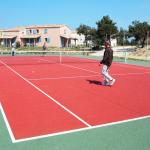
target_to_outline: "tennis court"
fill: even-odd
[[[122,141],[124,143],[126,138],[132,138],[134,137],[136,142],[140,141],[139,137],[134,135],[136,132],[143,136],[144,140],[141,144],[146,146],[144,150],[150,145],[148,141],[150,138],[150,126],[149,128],[150,118],[150,67],[147,67],[114,62],[110,70],[111,74],[116,78],[116,84],[112,87],[107,87],[102,85],[103,78],[100,73],[102,66],[98,65],[99,60],[95,59],[79,57],[75,54],[71,57],[61,54],[61,56],[54,54],[50,56],[44,54],[43,56],[17,56],[13,57],[9,56],[0,56],[0,103],[2,128],[7,132],[4,128],[7,128],[9,141],[15,145],[20,148],[17,144],[22,146],[24,148],[25,144],[32,147],[37,141],[49,143],[53,145],[52,149],[71,149],[62,142],[63,141],[62,137],[65,136],[64,141],[67,139],[74,139],[76,142],[73,142],[74,148],[77,148],[76,144],[78,143],[84,146],[80,149],[92,149],[89,141],[93,141],[92,146],[94,150],[99,148],[102,141],[96,140],[100,137],[107,142],[112,141],[112,145],[115,144],[109,136],[109,134],[117,139],[117,135],[121,136],[123,132],[125,132]],[[121,148],[124,149],[129,148],[125,145]],[[45,148],[49,146],[49,144],[44,144]],[[59,145],[59,140],[63,143],[64,144]],[[132,130],[135,125],[137,130]],[[39,143],[36,149],[40,148]],[[107,147],[111,150],[111,145]],[[6,149],[10,149],[9,145]],[[128,134],[133,132],[132,135]]]

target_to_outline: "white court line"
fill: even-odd
[[[60,65],[67,66],[68,67],[77,69],[92,73],[93,73],[97,74],[92,76],[102,76],[100,73],[100,72],[93,71],[88,69],[83,68],[74,66],[72,65],[64,64],[60,63]],[[60,79],[69,79],[74,78],[83,77],[85,76],[78,76],[74,77],[65,77],[51,78],[44,78],[30,79],[28,80],[50,80],[55,79],[53,80]],[[122,74],[124,73],[116,74],[111,74],[117,76],[134,75],[138,75],[149,74],[150,72],[144,72],[140,73],[128,73]],[[53,62],[46,59],[41,59],[37,58],[40,60],[48,62]],[[135,66],[129,65],[128,64],[128,68],[130,66],[130,67],[138,69],[136,68],[140,69],[139,68]],[[126,65],[120,64],[114,63],[121,66],[125,66]],[[143,69],[146,70],[148,69]]]
[[[130,64],[120,63],[114,62],[115,65],[127,68],[133,68],[141,70],[144,70],[148,71],[150,68],[150,67],[138,66],[139,65]]]
[[[138,73],[127,73],[123,74],[125,73],[112,74],[113,75],[118,76],[122,76],[135,75],[141,75],[150,74],[150,72],[142,72]]]
[[[96,74],[100,72],[98,72],[87,69],[82,68],[71,65],[63,64],[64,63],[59,63],[60,65],[65,66],[72,68],[73,68],[85,71],[93,73],[97,73]],[[38,59],[44,61],[52,63],[50,62],[53,62],[46,59]]]
[[[150,74],[150,72],[139,72],[141,73],[137,72],[139,73],[124,73],[112,74],[113,75],[121,76],[126,75],[139,75]],[[85,69],[78,67],[76,67],[71,65],[61,64],[72,68],[74,68],[87,71],[94,73],[100,74],[101,73],[97,72]],[[137,66],[136,68],[138,68]],[[145,70],[146,70],[146,69],[145,68]]]
[[[91,125],[89,124],[77,115],[71,111],[63,105],[60,103],[55,99],[42,90],[31,82],[25,78],[17,72],[2,61],[0,60],[1,63],[10,70],[25,81],[36,89],[44,95],[54,102],[62,108],[73,116],[85,125],[89,127],[91,127]]]
[[[67,66],[68,67],[77,69],[89,72],[97,74],[100,74],[100,72],[93,71],[88,69],[83,68],[74,66],[73,65],[63,64],[60,63],[60,65]],[[148,69],[141,66],[140,67],[136,66],[138,67],[129,64],[128,63],[126,67],[126,64],[121,64],[115,63],[115,65],[117,65],[129,68],[129,67],[132,68],[140,69],[141,71],[141,69],[144,70],[148,71],[149,67]],[[111,74],[114,75],[132,75],[145,74],[149,74],[149,72],[144,72],[142,73],[127,73],[123,74],[125,73],[117,74]],[[41,60],[49,62],[52,62],[46,59],[39,59]]]
[[[71,77],[68,76],[64,77],[66,76],[62,77],[57,77],[53,78],[55,77],[43,78],[35,78],[31,79],[33,78],[30,79],[30,78],[27,80],[32,80],[30,81],[35,80],[53,80],[66,79],[72,79],[76,78],[74,79],[81,78],[90,77],[97,76],[101,76],[99,75],[88,75],[90,76],[86,75],[88,76],[71,76],[73,77],[69,76]]]
[[[136,121],[144,119],[149,119],[150,117],[150,115],[146,116],[130,119],[126,120],[125,120],[114,122],[103,124],[94,126],[88,127],[77,129],[66,131],[55,133],[43,135],[39,136],[26,138],[16,140],[12,143],[17,143],[22,142],[34,140],[46,138],[56,136],[63,135],[71,133],[81,132],[82,131],[86,131],[99,128],[113,126],[113,125],[117,125],[130,122]]]
[[[121,121],[111,123],[105,124],[94,126],[88,125],[90,126],[86,125],[89,127],[78,129],[77,129],[69,131],[62,132],[50,134],[39,136],[28,138],[27,138],[16,140],[14,137],[8,122],[4,112],[2,108],[2,105],[0,108],[4,115],[2,116],[5,116],[5,119],[4,119],[8,127],[7,127],[11,138],[13,143],[21,142],[26,141],[39,139],[53,136],[65,134],[70,133],[81,131],[88,130],[88,129],[92,129],[102,127],[113,125],[118,124],[124,123],[132,121],[140,120],[143,119],[150,118],[150,116],[146,116],[132,119]],[[41,91],[43,90],[41,90],[29,81],[23,77],[14,70],[11,68],[6,64],[1,61],[2,65],[3,64],[12,71],[19,76],[24,80],[30,84],[37,89],[37,90]],[[144,73],[129,73],[132,74],[146,74]],[[83,68],[75,67],[77,69],[81,69],[83,70]],[[118,74],[120,75],[130,75],[128,74]],[[44,92],[43,94],[47,96],[48,95]],[[84,70],[88,71],[89,70],[85,69]],[[71,66],[72,65],[68,66],[71,67]],[[113,74],[116,75],[117,75],[117,74]]]
[[[99,77],[97,76],[103,76],[101,74],[97,74],[97,75],[82,76],[74,76],[70,77],[68,76],[64,77],[66,76],[62,77],[54,77],[56,78],[51,77],[47,78],[49,77],[45,78],[28,78],[28,80],[32,81],[47,80],[53,80],[68,79],[75,79],[79,78],[92,77],[97,77],[95,76]],[[150,74],[150,72],[144,72],[140,73],[124,73],[126,74],[122,73],[118,73],[118,74],[113,73],[112,75],[115,76],[121,76],[136,75],[141,75]]]
[[[15,143],[20,142],[26,141],[39,139],[44,138],[55,136],[59,135],[63,135],[65,134],[77,132],[89,130],[98,128],[111,126],[114,125],[121,124],[133,121],[145,119],[150,118],[150,115],[146,116],[130,119],[121,121],[119,121],[110,123],[99,125],[89,127],[77,129],[68,131],[61,132],[57,133],[49,134],[41,136],[33,137],[24,139],[16,140]]]
[[[11,128],[8,121],[3,108],[0,102],[0,110],[2,114],[4,120],[7,128],[8,130],[8,132],[12,141],[13,144],[15,141],[15,137],[14,136]]]
[[[19,139],[17,140],[15,139],[9,124],[4,111],[2,106],[0,102],[0,111],[1,111],[6,125],[10,136],[12,141],[12,143],[16,143],[29,141],[34,140],[46,138],[56,136],[67,134],[72,133],[84,131],[98,128],[106,127],[120,124],[131,122],[140,120],[145,119],[149,119],[150,117],[150,115],[145,116],[141,117],[139,117],[131,119],[124,120],[115,122],[108,123],[94,126],[87,127],[83,128],[77,129],[66,131],[56,133],[48,134],[43,135],[39,136],[32,137]]]
[[[72,65],[62,64],[60,65],[67,66],[68,67],[77,69],[89,72],[93,73],[97,73],[96,74],[100,72],[98,72],[87,69],[79,67],[74,66]]]

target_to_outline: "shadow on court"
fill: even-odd
[[[102,85],[102,82],[101,81],[93,80],[87,80],[89,83],[90,84]]]

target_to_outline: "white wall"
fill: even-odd
[[[111,39],[111,45],[112,47],[116,47],[117,45],[117,39]]]
[[[77,34],[76,30],[75,32],[74,30],[71,35],[72,40],[71,41],[71,45],[74,46],[75,46],[75,43],[77,47],[79,45],[84,45],[85,37],[82,33],[81,35]],[[75,42],[74,38],[75,40],[76,38],[76,43]]]

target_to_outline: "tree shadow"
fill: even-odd
[[[93,80],[87,80],[89,83],[90,84],[102,85],[102,82],[101,81]]]

